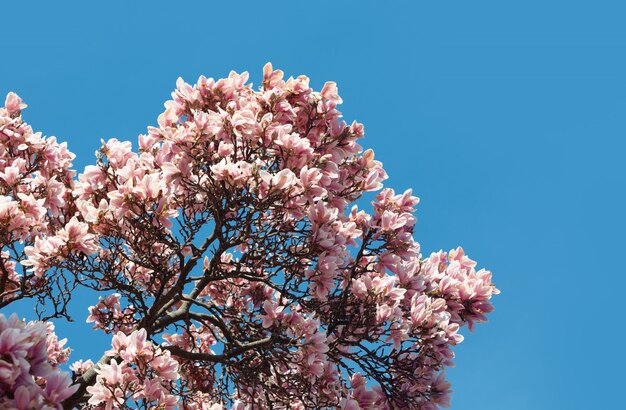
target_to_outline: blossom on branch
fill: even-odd
[[[61,409],[61,403],[68,398],[77,390],[78,386],[73,386],[69,374],[56,367],[65,361],[69,353],[69,349],[63,349],[66,340],[59,341],[53,331],[55,326],[41,322],[32,322],[27,324],[14,315],[7,319],[4,315],[0,313],[0,408],[7,409],[27,410],[32,409]]]

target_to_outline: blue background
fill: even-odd
[[[624,376],[624,279],[626,88],[626,8],[621,2],[533,1],[460,1],[334,2],[168,2],[107,2],[105,7],[85,2],[3,2],[0,21],[0,95],[16,90],[29,105],[24,117],[35,129],[69,142],[78,171],[92,162],[101,137],[133,140],[155,122],[179,75],[193,83],[200,74],[220,78],[231,70],[250,71],[252,81],[259,85],[263,63],[271,61],[288,75],[308,74],[317,90],[329,79],[337,82],[345,103],[341,108],[348,122],[355,118],[366,125],[365,147],[372,147],[390,175],[389,186],[399,189],[410,187],[422,198],[416,235],[425,253],[462,245],[481,267],[491,269],[502,294],[495,299],[496,308],[488,324],[480,326],[457,349],[457,367],[448,372],[454,388],[453,409],[561,409],[618,408]],[[83,324],[89,300],[80,301],[75,324],[58,323],[58,330],[75,350],[72,358],[99,357],[106,345]],[[29,306],[22,304],[4,310],[18,309],[21,316],[31,317]]]

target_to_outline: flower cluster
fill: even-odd
[[[131,332],[136,323],[133,317],[134,313],[132,309],[127,307],[122,312],[120,305],[120,299],[121,295],[118,292],[107,296],[100,297],[98,303],[88,309],[90,314],[87,318],[86,323],[95,323],[93,328],[103,330],[108,333],[121,331],[127,333]]]
[[[66,143],[58,143],[54,137],[45,138],[39,133],[35,133],[29,125],[23,121],[21,113],[26,106],[16,94],[10,92],[5,99],[5,108],[0,108],[0,243],[2,247],[0,257],[0,307],[22,297],[36,294],[47,278],[41,278],[46,269],[37,267],[40,259],[55,259],[64,257],[75,248],[67,244],[69,240],[82,238],[71,238],[75,224],[65,226],[74,213],[71,187],[75,173],[69,169],[74,156],[67,148]],[[16,262],[21,262],[27,266],[34,266],[34,274],[19,275],[16,269]],[[30,260],[24,253],[24,245],[28,254],[37,254],[37,258]],[[93,243],[86,244],[78,243],[78,249],[93,246]]]
[[[56,366],[66,361],[70,349],[63,349],[66,339],[59,341],[53,331],[54,327],[50,324],[39,322],[25,323],[14,314],[8,319],[0,313],[0,407],[8,409],[27,410],[35,408],[40,409],[61,409],[60,403],[72,395],[78,386],[72,386],[69,374],[60,370]]]
[[[133,331],[128,337],[119,331],[112,339],[112,349],[105,353],[112,358],[108,364],[100,364],[96,370],[97,376],[95,384],[86,389],[91,396],[88,403],[99,408],[121,408],[128,402],[140,403],[148,408],[171,409],[177,408],[178,398],[172,394],[174,383],[179,377],[178,370],[178,364],[171,356],[169,352],[163,350],[148,340],[146,330]]]

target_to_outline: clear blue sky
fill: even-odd
[[[179,75],[192,83],[201,74],[221,78],[231,70],[250,71],[253,82],[258,85],[263,64],[270,60],[289,75],[308,74],[317,89],[327,80],[336,81],[345,102],[342,108],[346,119],[365,123],[366,137],[362,144],[375,150],[390,175],[389,185],[400,190],[411,186],[422,199],[416,236],[426,252],[461,245],[481,266],[492,270],[502,294],[495,300],[496,312],[457,348],[457,367],[448,371],[454,386],[453,409],[618,409],[624,377],[624,268],[626,189],[626,5],[622,2],[569,1],[461,1],[327,2],[201,2],[105,2],[99,7],[87,2],[4,2],[0,20],[0,95],[14,89],[30,105],[24,116],[37,129],[66,141],[78,156],[74,166],[80,170],[92,162],[101,137],[135,140],[157,118]],[[82,326],[86,312],[81,305],[77,326],[57,325],[75,350],[72,358],[99,357],[103,347]]]

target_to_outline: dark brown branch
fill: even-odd
[[[230,359],[239,355],[247,351],[262,347],[269,346],[274,341],[274,337],[270,336],[232,349],[220,355],[210,354],[211,353],[190,352],[180,348],[177,346],[164,346],[163,348],[170,351],[174,355],[185,359],[197,361],[207,361],[212,362],[225,363]]]

